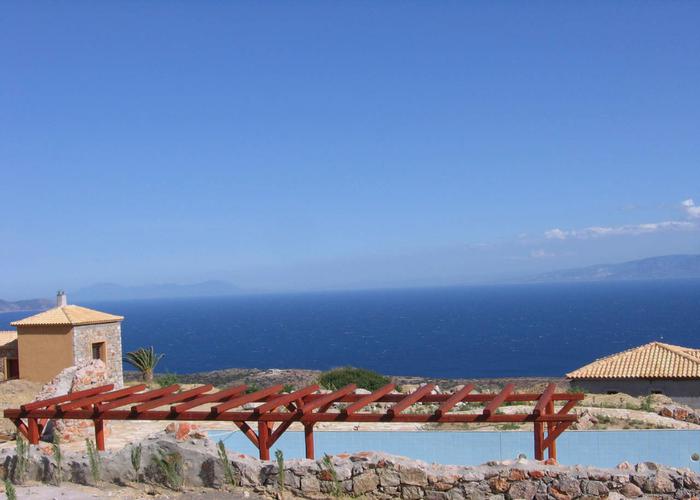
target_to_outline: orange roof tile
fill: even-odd
[[[6,331],[0,331],[0,348],[7,345],[11,343],[17,339],[17,334],[16,330],[10,330]]]
[[[700,349],[694,349],[657,342],[653,342],[599,359],[565,375],[571,379],[612,379],[643,378],[647,379],[664,378],[700,378]]]
[[[98,311],[75,305],[67,305],[60,307],[56,307],[27,318],[22,319],[11,323],[12,326],[62,325],[83,325],[116,322],[123,320],[123,317]]]

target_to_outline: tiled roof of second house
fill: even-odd
[[[653,342],[615,354],[599,359],[572,372],[567,374],[568,379],[617,379],[640,378],[652,379],[665,378],[700,378],[700,349],[694,349],[657,342]]]
[[[66,306],[56,307],[27,318],[22,319],[11,323],[12,326],[61,325],[83,325],[116,322],[123,320],[122,316],[115,315],[98,311],[75,305],[64,305]]]
[[[8,345],[13,342],[17,340],[17,334],[16,330],[10,330],[6,331],[0,331],[0,347]]]

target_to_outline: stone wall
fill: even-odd
[[[284,493],[311,499],[344,496],[385,499],[392,498],[438,500],[482,499],[501,500],[517,499],[555,500],[609,498],[614,500],[625,498],[689,499],[700,496],[700,477],[690,470],[669,468],[652,463],[643,463],[635,466],[625,463],[614,469],[548,466],[533,461],[495,462],[479,466],[459,466],[437,465],[379,453],[366,452],[353,455],[339,455],[326,460],[287,460],[284,465]],[[161,433],[141,442],[142,450],[141,466],[136,473],[131,464],[131,446],[119,451],[102,453],[102,480],[118,484],[136,480],[163,485],[166,478],[152,460],[155,455],[177,454],[182,459],[185,488],[202,487],[228,489],[215,444],[197,431],[188,433]],[[270,497],[280,497],[279,470],[276,462],[264,462],[245,455],[229,453],[228,460],[232,467],[237,484]],[[56,471],[49,444],[33,447],[29,478],[36,481],[51,481]],[[87,485],[92,482],[87,456],[79,453],[64,453],[63,479]],[[12,476],[15,459],[12,450],[5,449],[0,452],[0,476]]]
[[[122,355],[121,332],[121,323],[112,323],[77,326],[73,328],[73,343],[74,365],[79,366],[85,365],[93,360],[92,353],[92,344],[97,343],[104,342],[105,346],[105,357],[104,361],[107,368],[107,381],[114,384],[117,389],[123,387]]]

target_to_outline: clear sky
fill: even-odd
[[[136,284],[226,279],[252,291],[454,284],[662,254],[700,253],[700,2],[230,2],[218,1],[4,2],[0,14],[0,188],[2,192],[0,299],[49,296],[59,287],[70,290],[97,282]]]

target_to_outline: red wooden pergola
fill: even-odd
[[[94,421],[96,448],[105,450],[104,420],[224,421],[234,423],[259,450],[260,459],[269,460],[271,447],[293,422],[300,422],[304,426],[307,458],[314,458],[313,427],[318,422],[486,423],[517,423],[532,422],[534,426],[534,459],[543,460],[547,449],[549,458],[556,459],[556,438],[578,418],[569,411],[584,397],[582,393],[557,393],[555,384],[550,384],[540,393],[514,393],[514,384],[508,384],[497,394],[473,394],[474,384],[467,385],[453,394],[433,394],[434,384],[427,384],[408,394],[395,393],[395,384],[389,384],[369,394],[357,394],[355,384],[329,393],[319,393],[319,385],[313,385],[288,393],[282,393],[283,385],[278,385],[248,393],[245,384],[214,392],[210,384],[183,391],[176,385],[148,391],[143,384],[116,390],[113,385],[100,386],[22,405],[19,409],[5,409],[4,414],[32,444],[37,444],[49,419],[81,419]],[[497,409],[506,402],[533,402],[532,412],[520,414],[502,414]],[[479,413],[465,413],[453,411],[459,403],[476,403],[484,406]],[[367,405],[383,403],[381,411],[365,411]],[[415,404],[425,407],[419,412],[408,412]],[[257,433],[249,424],[257,422]]]

